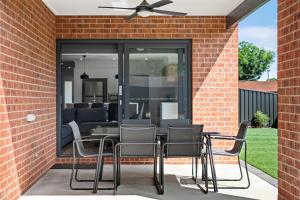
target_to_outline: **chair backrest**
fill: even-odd
[[[74,121],[73,121],[69,123],[70,127],[72,128],[73,134],[75,140],[80,140],[82,139],[81,136],[79,128],[76,122]],[[84,155],[85,150],[82,141],[77,141],[75,142],[78,152],[81,156]]]
[[[203,132],[203,125],[192,125],[188,126],[169,126],[168,131],[167,143],[176,143],[174,144],[168,144],[167,146],[166,153],[165,151],[167,158],[168,156],[175,157],[191,157],[200,156],[202,147],[202,144],[199,143],[202,142]],[[188,143],[186,144],[180,144],[182,143]],[[189,144],[191,143],[196,143],[194,144]]]
[[[236,137],[238,139],[242,139],[242,140],[246,138],[246,135],[249,124],[249,122],[245,121],[244,121],[240,124],[239,128],[238,133]],[[235,141],[233,148],[227,152],[234,153],[234,154],[236,153],[240,153],[241,150],[244,143],[245,142],[239,141]]]
[[[148,125],[146,124],[150,125],[151,123],[151,119],[123,119],[122,122],[122,124],[131,125],[138,125],[136,124],[144,125]]]
[[[156,133],[156,127],[153,125],[137,126],[133,126],[121,125],[120,130],[120,143],[155,143]],[[150,157],[154,156],[154,153],[156,149],[154,145],[146,144],[148,145],[142,144],[136,144],[132,145],[121,145],[121,156],[134,157],[138,156],[139,157]]]

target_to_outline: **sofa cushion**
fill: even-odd
[[[74,108],[89,108],[89,104],[87,103],[75,103],[74,106]]]
[[[77,117],[76,121],[77,123],[88,122],[106,122],[106,108],[79,108],[81,109],[77,109]]]
[[[76,110],[73,108],[69,108],[67,109],[63,109],[62,114],[62,122],[64,123],[68,123],[74,120],[75,120],[75,114]]]
[[[63,147],[68,144],[72,142],[73,140],[73,133],[71,127],[67,124],[62,124],[61,129],[61,143],[62,147]]]

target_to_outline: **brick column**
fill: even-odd
[[[56,88],[55,29],[55,15],[39,0],[1,0],[0,3],[0,107],[0,200],[15,200],[34,183],[54,164],[56,156]],[[37,116],[36,121],[30,122],[26,122],[26,115],[31,113]]]
[[[278,115],[279,137],[278,156],[279,194],[279,199],[300,200],[300,95],[300,16],[300,0],[278,0],[278,84],[279,88]]]

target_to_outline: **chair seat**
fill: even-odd
[[[98,157],[98,154],[99,148],[95,148],[91,149],[84,149],[86,150],[82,153],[84,154],[81,154],[82,157],[90,158],[94,157]],[[102,156],[105,157],[113,156],[113,154],[111,148],[106,149],[106,147],[103,151]]]

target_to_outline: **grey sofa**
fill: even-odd
[[[118,122],[111,122],[107,120],[107,111],[105,107],[100,107],[102,108],[75,108],[63,109],[62,114],[61,138],[62,147],[63,147],[73,141],[73,135],[72,130],[68,123],[74,120],[78,125],[81,133],[83,135],[88,135],[90,130],[97,127],[98,126],[106,127],[107,126],[118,126]]]

